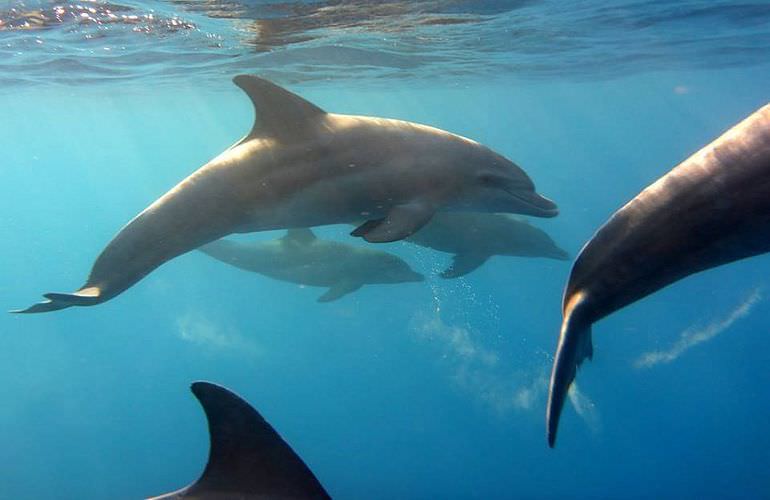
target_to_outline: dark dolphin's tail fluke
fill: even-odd
[[[564,316],[550,381],[546,418],[547,437],[549,446],[554,448],[559,420],[570,387],[575,378],[578,366],[587,358],[591,360],[593,353],[591,334],[591,322],[586,315],[586,297],[584,293],[579,291],[571,296],[564,311]]]
[[[71,294],[63,293],[48,293],[44,294],[45,300],[35,304],[25,309],[15,310],[8,311],[12,313],[24,314],[50,312],[76,306],[88,306],[95,305],[102,302],[101,290],[97,287],[91,287],[83,288]]]
[[[240,397],[223,387],[207,382],[194,382],[190,388],[206,412],[210,436],[210,449],[208,462],[201,477],[191,485],[181,490],[151,499],[156,500],[178,498],[255,498],[330,499],[329,495],[304,462],[258,412]]]

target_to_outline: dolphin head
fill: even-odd
[[[524,254],[536,257],[544,257],[559,260],[570,260],[570,256],[566,251],[559,247],[549,234],[537,227],[524,222],[519,222],[505,233],[521,245]],[[504,240],[505,236],[500,238]]]
[[[568,252],[559,247],[553,239],[544,232],[543,232],[538,229],[536,233],[532,234],[527,242],[526,254],[535,257],[543,257],[563,261],[570,260],[570,256]]]
[[[552,241],[552,246],[549,247],[545,253],[545,256],[553,259],[558,260],[566,261],[571,259],[570,254],[566,251],[557,246]]]
[[[470,177],[462,188],[461,203],[465,209],[476,210],[487,212],[514,213],[542,217],[553,217],[558,215],[558,208],[555,203],[536,192],[534,184],[527,174],[513,162],[485,147],[481,146],[473,150],[472,158],[468,158],[476,168],[470,169]]]

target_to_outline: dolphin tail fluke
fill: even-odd
[[[570,386],[575,378],[577,369],[586,358],[590,360],[593,354],[591,327],[592,324],[585,313],[586,303],[586,295],[582,292],[578,292],[570,298],[565,311],[550,381],[546,420],[548,446],[554,447],[559,420]]]
[[[97,287],[87,287],[70,294],[64,293],[48,293],[44,294],[45,300],[35,304],[25,309],[9,311],[12,313],[17,313],[24,314],[49,312],[63,309],[75,306],[90,306],[101,302],[101,290]]]

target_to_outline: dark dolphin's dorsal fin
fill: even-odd
[[[220,386],[206,382],[195,382],[190,388],[201,404],[207,416],[211,444],[208,462],[200,479],[183,491],[182,495],[194,498],[267,498],[326,499],[330,498],[320,483],[302,460],[259,413],[239,396]]]
[[[303,137],[319,118],[326,114],[324,110],[295,94],[271,82],[252,75],[237,75],[233,80],[248,96],[251,100],[255,109],[255,122],[247,138],[262,137],[271,137],[283,142],[294,140],[299,137]]]
[[[294,229],[289,229],[286,234],[282,239],[284,242],[289,243],[303,245],[307,245],[311,243],[317,239],[315,235],[311,229],[307,228],[296,228]]]

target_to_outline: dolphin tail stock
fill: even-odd
[[[547,436],[549,447],[554,448],[559,420],[570,387],[575,378],[578,368],[585,359],[592,359],[593,354],[591,322],[586,314],[587,302],[587,297],[584,291],[579,291],[571,296],[564,311],[564,315],[550,381],[546,417]]]
[[[76,306],[89,306],[99,304],[102,300],[100,288],[92,286],[83,288],[73,293],[48,293],[44,294],[45,300],[35,304],[25,309],[15,310],[9,311],[12,313],[24,314],[50,312]]]

